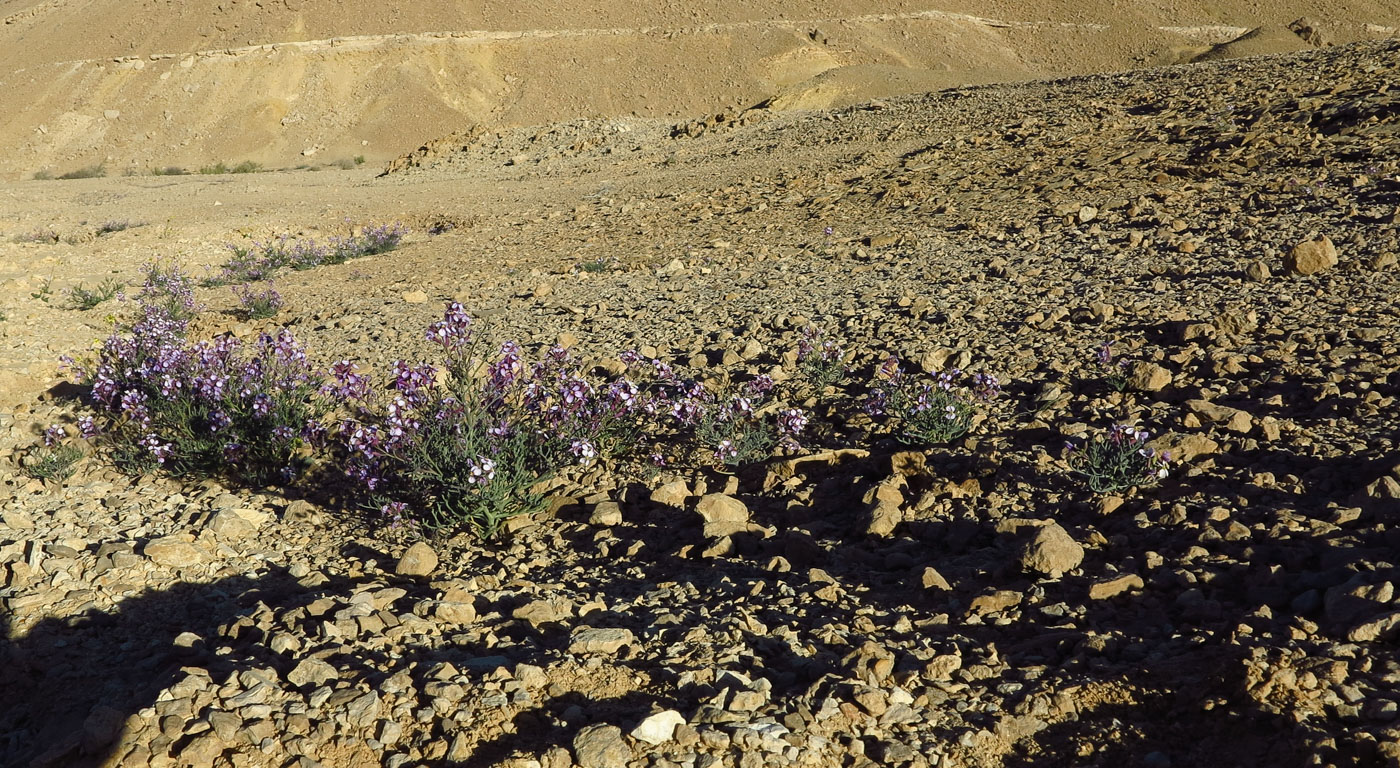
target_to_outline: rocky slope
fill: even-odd
[[[789,371],[798,330],[812,321],[843,337],[853,353],[851,396],[891,352],[930,372],[954,366],[1001,376],[1007,393],[968,440],[915,452],[851,419],[803,453],[729,476],[699,467],[647,477],[601,470],[564,479],[551,513],[514,521],[505,542],[481,544],[462,538],[423,545],[300,495],[117,475],[94,458],[61,487],[29,480],[8,464],[0,513],[0,581],[9,636],[0,670],[0,761],[7,765],[371,765],[655,766],[1400,765],[1395,535],[1400,499],[1397,213],[1400,208],[1400,99],[1390,84],[1400,45],[1384,42],[1283,57],[937,93],[806,115],[753,110],[693,121],[576,121],[533,129],[468,132],[425,149],[376,180],[366,171],[140,184],[110,180],[17,184],[6,234],[52,226],[60,241],[0,245],[5,282],[6,449],[16,461],[44,426],[70,409],[39,365],[84,347],[104,323],[31,295],[46,277],[59,289],[161,255],[195,267],[220,261],[219,241],[289,229],[331,231],[341,219],[405,219],[417,233],[401,251],[279,279],[292,304],[280,317],[327,362],[347,355],[372,364],[429,354],[420,332],[450,297],[533,348],[563,340],[599,361],[641,345],[701,377]],[[1089,494],[1058,459],[1062,442],[1121,421],[1151,430],[1176,459],[1161,486],[1112,496]],[[1110,338],[1135,365],[1130,391],[1113,393],[1086,370],[1094,345]],[[250,332],[222,313],[232,300],[209,290],[203,332]],[[115,213],[154,223],[105,237],[77,237]]]
[[[417,2],[404,7],[356,0],[237,1],[6,0],[0,3],[0,86],[7,108],[0,116],[0,174],[11,179],[100,168],[110,176],[253,161],[278,168],[388,159],[429,138],[475,123],[494,128],[598,117],[680,117],[767,101],[785,109],[822,108],[957,85],[1116,70],[1215,57],[1292,51],[1395,34],[1396,9],[1385,1],[1174,3],[1170,7],[1057,1],[1035,5],[945,2],[931,6],[900,0],[849,0],[833,3],[750,2],[658,3],[639,6],[589,2]]]

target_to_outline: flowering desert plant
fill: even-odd
[[[648,424],[648,431],[667,438],[670,445],[691,446],[702,460],[732,467],[769,458],[776,449],[797,450],[798,438],[808,423],[808,414],[800,409],[783,407],[773,397],[775,384],[771,377],[762,375],[719,394],[712,393],[699,383],[679,377],[670,365],[661,360],[644,358],[634,351],[622,355],[630,371],[637,371],[645,394],[640,409],[653,419]],[[653,464],[667,464],[667,451],[659,448],[652,453]]]
[[[1170,456],[1166,451],[1155,451],[1147,446],[1150,433],[1128,425],[1113,425],[1106,434],[1096,434],[1081,445],[1065,442],[1064,458],[1071,470],[1082,477],[1094,493],[1109,493],[1147,484],[1152,484],[1168,475]]]
[[[36,446],[22,459],[21,468],[26,476],[43,481],[55,480],[60,481],[65,480],[75,472],[77,463],[86,455],[78,444],[68,441],[68,429],[60,424],[53,424],[44,430],[42,445]]]
[[[845,377],[847,372],[844,361],[846,351],[839,341],[827,337],[821,329],[814,326],[808,326],[803,331],[797,347],[797,362],[798,374],[813,395],[819,396],[828,387],[839,384]]]
[[[1129,382],[1129,361],[1121,358],[1115,359],[1111,341],[1104,341],[1095,350],[1094,365],[1101,379],[1114,391],[1121,392],[1127,389]]]
[[[865,411],[875,419],[888,422],[895,437],[906,444],[925,445],[945,443],[966,434],[971,428],[977,409],[977,403],[989,401],[1000,393],[1000,384],[994,376],[982,373],[972,376],[969,384],[963,373],[956,369],[939,373],[933,381],[920,380],[904,372],[896,357],[891,356],[885,360],[877,370],[876,378]]]
[[[540,509],[544,499],[531,488],[570,465],[588,466],[600,458],[630,449],[640,436],[643,416],[641,390],[624,377],[605,383],[588,380],[566,350],[554,347],[539,362],[527,363],[518,345],[507,341],[487,360],[484,346],[463,306],[454,302],[427,331],[427,338],[445,350],[443,367],[398,361],[387,388],[378,388],[348,360],[337,363],[325,391],[341,402],[350,415],[339,430],[349,476],[359,485],[363,503],[394,521],[409,520],[436,534],[467,530],[489,539],[508,517]]]
[[[264,291],[255,291],[251,285],[245,285],[241,288],[235,288],[234,293],[239,300],[241,313],[246,320],[261,319],[275,317],[285,304],[281,296],[270,284]]]
[[[250,348],[231,336],[195,343],[187,339],[185,283],[153,269],[140,295],[141,317],[127,329],[118,328],[98,349],[94,360],[81,363],[69,361],[77,380],[90,386],[89,395],[118,466],[135,473],[159,467],[172,474],[225,475],[253,483],[290,482],[306,464],[306,449],[320,438],[326,405],[317,395],[321,381],[308,362],[305,353],[288,331],[261,335]]]
[[[806,413],[799,409],[770,409],[764,407],[773,387],[773,381],[767,376],[759,376],[723,397],[702,396],[692,401],[698,407],[694,421],[694,435],[701,449],[710,453],[716,462],[732,467],[767,459],[776,448],[794,449],[798,448],[797,437],[805,428],[808,419]]]
[[[355,258],[388,252],[398,247],[408,230],[396,223],[368,226],[363,228],[357,233],[329,238],[325,243],[312,239],[296,239],[285,233],[264,241],[256,241],[249,245],[228,244],[230,254],[218,274],[206,280],[206,284],[213,285],[254,282],[269,279],[284,269],[305,270],[328,264],[339,264]]]

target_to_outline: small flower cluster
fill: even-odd
[[[696,390],[696,396],[678,403],[680,414],[695,414],[688,419],[694,424],[694,435],[702,450],[709,450],[715,462],[732,467],[768,458],[776,447],[793,451],[799,447],[798,438],[807,425],[808,417],[801,409],[765,408],[775,385],[770,377],[762,375],[743,384],[723,397],[713,397],[701,388]]]
[[[846,354],[844,347],[839,341],[827,338],[822,330],[814,326],[809,326],[802,331],[802,337],[797,344],[797,363],[798,373],[814,395],[819,395],[828,387],[837,385],[843,380],[847,372],[844,361]]]
[[[226,474],[257,483],[290,481],[301,469],[303,448],[321,438],[324,407],[315,396],[321,384],[302,349],[288,331],[261,335],[251,349],[230,336],[194,344],[186,339],[187,322],[171,314],[193,306],[192,293],[188,304],[181,298],[188,283],[169,271],[149,270],[141,295],[141,318],[128,329],[118,329],[100,347],[94,361],[82,364],[69,361],[79,382],[90,385],[90,398],[111,437],[117,464],[137,472],[159,466],[173,473]],[[84,432],[97,431],[96,423],[79,424]]]
[[[1127,389],[1129,382],[1129,370],[1130,362],[1125,359],[1115,359],[1111,342],[1105,341],[1096,348],[1094,360],[1095,368],[1100,378],[1114,391],[1121,392]]]
[[[1071,470],[1083,477],[1091,490],[1097,493],[1117,492],[1136,486],[1151,484],[1167,476],[1169,472],[1170,455],[1164,451],[1158,452],[1148,447],[1149,433],[1128,425],[1113,425],[1106,434],[1099,434],[1087,439],[1081,447],[1069,442],[1065,442],[1064,457]]]
[[[263,319],[276,316],[283,307],[284,302],[280,294],[269,284],[265,291],[254,291],[252,285],[245,285],[240,288],[232,289],[239,300],[241,312],[245,320]]]
[[[68,429],[60,424],[51,424],[42,433],[42,445],[33,447],[21,460],[21,470],[29,477],[43,481],[62,481],[72,476],[78,463],[86,453],[79,445],[68,441]],[[80,424],[80,430],[87,438],[86,428]]]
[[[148,263],[141,268],[144,278],[142,287],[137,296],[143,315],[162,323],[168,323],[178,328],[178,334],[183,337],[188,325],[200,309],[194,293],[196,283],[175,264]]]
[[[989,374],[980,373],[971,377],[969,385],[962,371],[955,369],[938,373],[933,381],[920,380],[904,372],[898,358],[891,356],[880,365],[865,410],[872,418],[889,423],[896,438],[908,444],[925,445],[945,443],[962,436],[970,430],[975,416],[977,403],[984,403],[996,397],[1001,391],[999,380]]]
[[[287,233],[247,246],[229,244],[230,255],[219,274],[206,282],[211,285],[256,282],[268,279],[283,269],[304,270],[328,264],[340,264],[354,258],[388,252],[397,248],[408,230],[397,223],[365,227],[357,234],[333,237],[323,244],[313,239],[297,240]]]
[[[655,434],[671,434],[675,445],[692,444],[703,459],[731,467],[768,458],[775,449],[798,450],[800,437],[808,423],[808,414],[800,409],[782,407],[774,398],[775,383],[770,376],[760,375],[726,392],[714,394],[697,382],[678,377],[670,365],[659,359],[645,358],[634,351],[623,354],[622,361],[646,381],[643,409],[651,418],[646,431]],[[668,463],[665,451],[653,451],[652,462],[660,466]]]
[[[338,432],[346,457],[346,472],[359,486],[366,506],[379,510],[390,521],[410,520],[429,530],[448,532],[467,528],[482,537],[491,537],[509,516],[538,509],[543,500],[529,489],[570,465],[589,466],[601,458],[625,452],[635,445],[641,433],[646,399],[637,385],[624,377],[601,383],[583,377],[580,365],[561,347],[550,349],[539,362],[528,362],[518,344],[505,342],[485,361],[485,348],[464,308],[455,302],[447,307],[442,319],[429,326],[425,337],[443,348],[445,359],[441,367],[397,361],[386,387],[378,388],[348,360],[335,365],[322,392],[339,401],[348,414]]]

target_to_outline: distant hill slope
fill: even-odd
[[[1275,6],[1241,2],[1180,4],[1169,12],[1107,3],[976,4],[949,2],[937,7],[906,1],[667,3],[635,7],[599,2],[426,2],[396,5],[323,0],[155,2],[12,0],[0,3],[0,146],[0,174],[15,177],[103,164],[108,174],[251,160],[275,167],[343,160],[359,155],[385,160],[432,138],[471,126],[539,124],[582,117],[693,116],[770,99],[779,108],[819,108],[958,85],[1114,70],[1224,56],[1276,52],[1394,34],[1400,16],[1395,3],[1361,2]]]

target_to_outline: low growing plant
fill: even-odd
[[[1000,384],[994,376],[982,373],[972,376],[970,384],[962,371],[956,369],[939,373],[934,381],[921,380],[905,373],[896,357],[889,357],[879,368],[865,411],[873,418],[887,423],[896,439],[909,445],[931,445],[945,443],[964,435],[971,429],[977,409],[977,403],[990,401],[1000,393]]]
[[[247,246],[230,244],[231,257],[224,263],[219,274],[205,281],[207,285],[221,285],[262,281],[270,278],[283,269],[305,270],[328,264],[340,264],[354,258],[388,252],[398,247],[407,230],[399,224],[370,226],[344,237],[333,237],[323,244],[313,239],[297,240],[286,234]]]
[[[804,328],[797,349],[797,368],[800,379],[806,386],[807,394],[818,397],[828,387],[840,384],[847,374],[844,360],[845,356],[845,348],[837,341],[826,337],[824,331],[814,326]]]
[[[1165,451],[1159,452],[1147,447],[1149,433],[1131,426],[1115,425],[1105,434],[1096,434],[1079,445],[1069,442],[1065,443],[1064,458],[1073,473],[1080,475],[1094,493],[1109,493],[1147,484],[1153,484],[1168,475],[1170,455]]]
[[[124,231],[133,227],[140,226],[140,224],[134,223],[129,220],[124,219],[120,220],[112,220],[105,222],[97,228],[95,235],[99,236]]]
[[[1096,348],[1094,362],[1096,370],[1100,378],[1112,391],[1123,392],[1128,388],[1130,374],[1129,370],[1130,362],[1125,359],[1115,359],[1111,342],[1105,341]]]
[[[60,235],[54,230],[48,227],[43,227],[32,231],[14,236],[13,241],[17,243],[57,243],[61,241]]]
[[[57,178],[61,180],[70,180],[106,177],[106,169],[104,164],[95,164],[97,165],[88,166],[58,175]]]
[[[31,298],[36,299],[46,304],[50,302],[54,294],[52,287],[52,279],[48,278],[43,281],[35,291],[30,294]]]
[[[81,283],[77,286],[66,291],[71,306],[75,309],[83,311],[89,310],[117,296],[125,284],[114,278],[108,278],[91,290]]]
[[[240,303],[241,313],[245,320],[265,319],[276,316],[283,307],[284,302],[280,294],[270,285],[264,290],[260,292],[254,291],[250,285],[244,285],[241,290],[235,287],[234,292]]]
[[[175,264],[150,263],[142,267],[144,281],[137,298],[143,314],[148,315],[153,307],[161,310],[170,321],[178,326],[182,337],[187,326],[200,309],[194,294],[194,281]]]
[[[192,344],[186,337],[192,302],[182,299],[187,284],[178,273],[151,268],[140,296],[141,318],[128,328],[118,328],[98,349],[95,360],[83,363],[69,362],[78,381],[90,387],[89,400],[98,413],[118,467],[137,473],[159,468],[174,475],[225,476],[257,484],[291,481],[308,464],[306,450],[323,436],[324,399],[318,396],[322,378],[312,371],[304,352],[287,330],[261,335],[250,348],[231,336]]]
[[[21,462],[21,469],[26,476],[42,481],[55,481],[60,482],[72,476],[85,453],[79,445],[68,441],[67,429],[59,424],[52,424],[44,432],[42,445],[34,448]]]
[[[427,338],[443,347],[445,358],[441,372],[434,365],[396,362],[389,386],[379,390],[347,360],[335,365],[326,389],[350,415],[339,428],[347,473],[360,487],[362,503],[394,522],[407,521],[435,534],[468,530],[489,539],[510,516],[540,509],[544,498],[530,489],[569,465],[590,465],[598,458],[631,449],[640,431],[642,413],[638,387],[621,378],[602,386],[586,379],[565,349],[554,348],[540,361],[527,365],[518,346],[507,341],[490,361],[481,360],[483,347],[463,306],[455,303],[428,329]]]

